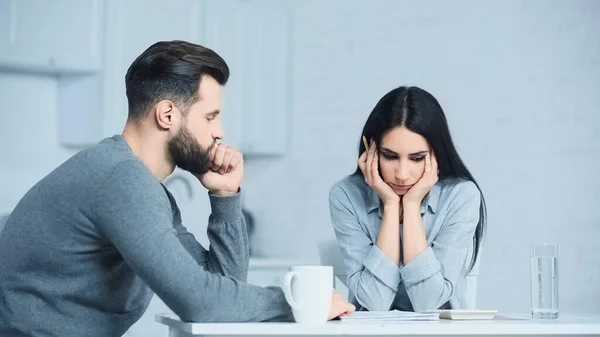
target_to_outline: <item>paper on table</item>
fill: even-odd
[[[419,313],[403,311],[394,310],[392,311],[359,311],[355,312],[348,316],[342,317],[341,318],[342,321],[352,322],[357,321],[375,321],[379,322],[386,321],[412,321],[435,320],[439,320],[439,313]]]

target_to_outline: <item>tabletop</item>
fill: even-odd
[[[343,335],[366,336],[419,336],[484,335],[488,336],[511,335],[561,335],[565,336],[582,335],[600,335],[600,315],[595,314],[569,315],[564,314],[557,320],[530,320],[527,315],[519,314],[499,314],[493,320],[475,320],[467,321],[442,319],[435,321],[368,322],[351,322],[331,321],[324,324],[308,325],[293,323],[190,323],[182,322],[175,314],[156,314],[156,322],[169,326],[172,336],[209,335],[261,335],[265,336],[274,335],[307,335],[318,336]]]

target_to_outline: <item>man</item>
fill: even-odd
[[[73,156],[30,189],[14,209],[0,238],[0,336],[120,336],[143,315],[154,292],[183,320],[200,322],[292,320],[291,311],[280,288],[272,287],[262,288],[245,283],[248,266],[248,240],[240,202],[243,159],[239,152],[218,142],[224,136],[219,117],[222,88],[229,78],[229,70],[224,60],[210,49],[182,41],[158,42],[145,51],[132,63],[125,77],[129,111],[127,122],[123,132]],[[173,197],[161,183],[177,166],[192,173],[208,191],[212,210],[208,227],[210,250],[204,249],[182,225],[179,210]],[[341,296],[334,292],[330,319],[355,310]]]

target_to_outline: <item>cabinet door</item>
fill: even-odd
[[[11,33],[13,32],[11,20],[12,16],[13,2],[12,0],[0,0],[0,65],[5,66],[4,64],[8,58],[12,42],[14,44],[14,39]]]
[[[245,151],[243,133],[245,127],[243,117],[246,110],[240,93],[243,92],[243,69],[240,61],[243,55],[242,42],[243,37],[240,33],[243,29],[243,24],[241,20],[241,7],[236,0],[224,0],[220,1],[206,1],[203,20],[205,32],[203,41],[205,46],[212,49],[224,59],[230,69],[230,76],[223,93],[222,111],[220,115],[224,130],[224,143],[243,151]]]
[[[53,1],[41,0],[0,0],[0,20],[0,47],[0,67],[15,70],[34,72],[42,72],[54,74],[77,73],[87,73],[99,70],[101,66],[102,44],[102,27],[104,11],[103,4],[104,0],[57,0]]]
[[[185,40],[191,42],[198,43],[202,32],[201,26],[202,2],[195,0],[177,0],[173,1],[155,0],[107,0],[107,11],[105,63],[105,72],[106,113],[104,118],[105,128],[109,134],[121,132],[127,117],[127,103],[124,78],[128,68],[139,54],[156,42],[167,40]]]
[[[205,13],[205,44],[223,56],[230,67],[231,73],[230,81],[225,90],[224,96],[223,119],[226,137],[226,142],[232,143],[246,154],[255,155],[282,155],[286,151],[288,114],[291,108],[289,100],[290,84],[290,20],[289,1],[267,0],[246,1],[238,0],[221,0],[219,1],[207,1]]]

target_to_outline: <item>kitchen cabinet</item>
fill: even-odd
[[[222,115],[225,131],[225,142],[241,150],[245,155],[280,156],[285,154],[287,147],[291,84],[290,72],[291,12],[289,2],[273,0],[222,0],[218,1],[184,0],[167,1],[159,0],[58,0],[54,1],[34,0],[0,0],[0,71],[19,72],[55,76],[58,82],[58,94],[59,143],[65,147],[82,148],[95,144],[104,137],[121,132],[127,117],[127,105],[124,80],[127,69],[136,56],[157,41],[178,39],[202,44],[218,52],[230,66],[231,74],[229,82],[225,88]]]
[[[194,43],[200,43],[202,32],[202,1],[190,0],[165,1],[161,0],[107,0],[107,22],[105,31],[106,37],[105,45],[107,53],[107,58],[103,68],[104,74],[106,106],[103,122],[104,128],[109,134],[120,133],[125,123],[127,116],[127,100],[125,92],[125,75],[129,66],[139,54],[156,42],[168,40],[184,40]]]
[[[0,69],[50,75],[81,74],[92,73],[101,69],[103,42],[103,23],[104,17],[103,0],[56,0],[52,1],[42,0],[0,0]]]
[[[58,94],[59,142],[62,146],[81,148],[95,144],[104,137],[113,135],[121,132],[127,118],[127,101],[125,91],[125,75],[128,68],[135,58],[156,41],[180,39],[200,43],[201,27],[202,2],[191,0],[181,0],[165,2],[160,0],[103,0],[105,19],[103,25],[104,33],[103,50],[104,56],[101,70],[90,75],[82,76],[62,76],[58,78],[59,84]]]
[[[220,53],[229,64],[232,75],[224,95],[223,120],[227,139],[229,134],[230,142],[246,154],[255,155],[283,155],[287,149],[288,124],[291,107],[290,95],[291,89],[291,56],[290,52],[291,40],[290,2],[273,0],[244,1],[240,0],[206,1],[205,22],[205,44]]]

